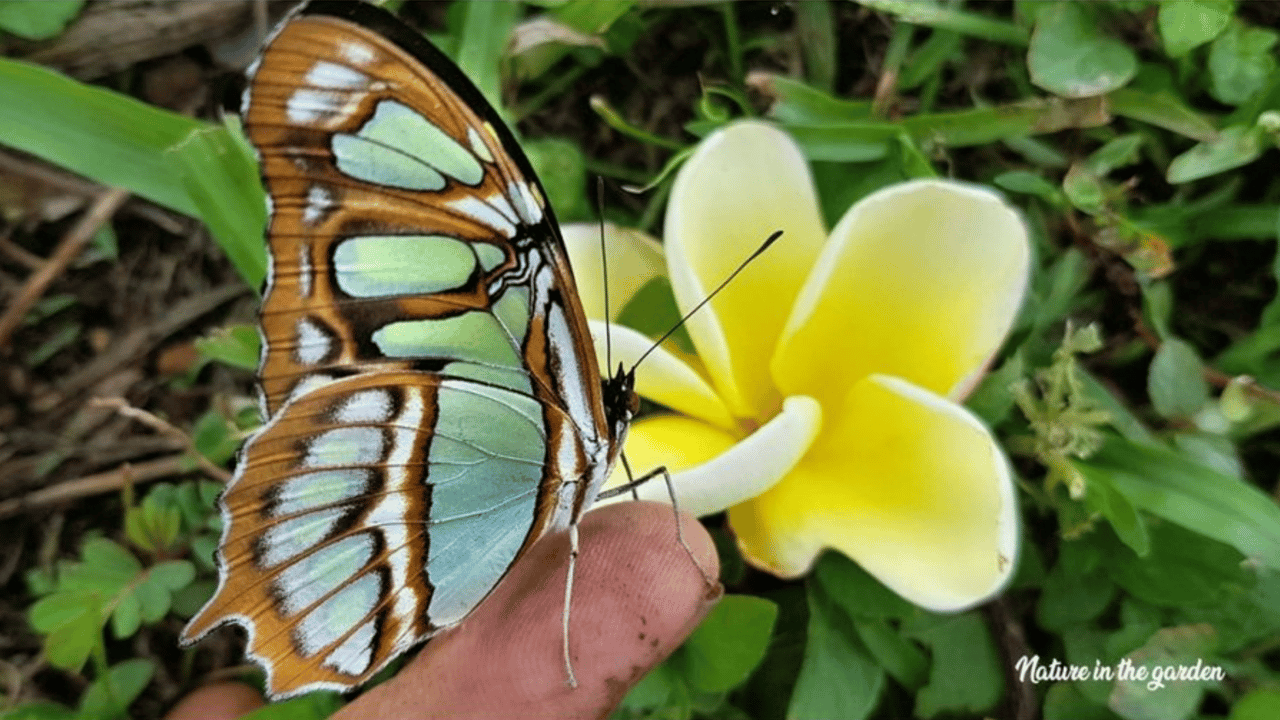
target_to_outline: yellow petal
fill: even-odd
[[[561,231],[573,270],[578,293],[588,318],[604,319],[604,288],[607,281],[611,320],[616,318],[619,312],[636,293],[653,278],[666,273],[661,245],[653,238],[642,231],[606,223],[603,227],[606,257],[601,259],[601,225],[591,223],[569,223],[561,226]]]
[[[654,341],[629,327],[592,320],[589,324],[599,366],[604,374],[612,374],[620,364],[627,368],[632,367],[645,353],[650,352],[636,369],[636,391],[639,395],[685,415],[692,416],[727,430],[734,429],[735,423],[723,402],[703,377],[691,366],[662,346],[650,351]],[[606,331],[609,335],[611,347],[607,347],[605,341]]]
[[[959,405],[899,378],[872,376],[855,384],[837,417],[794,471],[765,494],[730,510],[730,521],[746,559],[784,578],[805,574],[823,548],[834,548],[850,557],[903,597],[931,610],[950,611],[973,605],[998,591],[1012,573],[1017,547],[1016,512],[1012,478],[1005,456],[981,422]]]
[[[674,489],[681,510],[700,516],[716,513],[765,492],[789,473],[802,458],[818,434],[821,424],[821,408],[813,398],[797,396],[785,399],[781,413],[747,437],[737,442],[731,434],[690,418],[666,415],[647,418],[636,423],[631,429],[626,446],[627,457],[635,474],[642,475],[659,466],[671,470]],[[661,478],[657,477],[637,488],[640,499],[669,502],[669,492]],[[607,484],[613,486],[626,482],[625,471],[617,470]],[[616,499],[632,498],[629,493]]]
[[[1014,320],[1027,285],[1030,253],[1027,230],[1019,215],[995,193],[981,187],[943,180],[920,180],[883,188],[855,204],[839,223],[796,301],[773,360],[774,378],[785,393],[814,395],[824,403],[841,401],[854,381],[875,372],[897,376],[955,400],[964,393],[999,347]]]
[[[686,311],[702,300],[775,231],[785,232],[773,247],[757,259],[705,308],[690,318],[687,328],[716,388],[737,417],[772,417],[781,402],[768,373],[768,361],[794,298],[826,239],[809,169],[798,147],[786,134],[763,122],[742,120],[706,137],[676,175],[665,222],[665,247],[669,272],[679,307]]]

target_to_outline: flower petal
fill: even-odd
[[[796,396],[785,399],[781,413],[747,437],[735,443],[732,435],[690,418],[666,415],[643,419],[632,426],[626,446],[627,458],[634,472],[642,474],[656,467],[667,467],[672,473],[672,481],[681,510],[700,516],[716,513],[763,493],[788,474],[802,458],[818,434],[821,423],[821,408],[813,398]],[[659,477],[636,488],[641,500],[670,501],[668,490]],[[615,486],[626,482],[625,472],[616,471],[606,486]],[[633,497],[627,493],[618,499]]]
[[[810,171],[799,149],[788,135],[761,121],[744,121],[731,124],[704,139],[676,175],[665,222],[665,252],[674,292],[681,310],[688,311],[724,280],[776,230],[785,232],[775,246],[755,260],[705,308],[687,322],[688,331],[720,394],[738,417],[764,418],[775,414],[782,398],[775,392],[767,365],[794,298],[826,239]]]
[[[726,430],[734,429],[735,423],[723,402],[703,377],[685,361],[662,346],[653,349],[653,340],[628,327],[591,320],[589,324],[599,366],[608,375],[620,364],[630,368],[647,352],[652,351],[636,369],[636,391],[639,395],[685,415],[693,416]],[[606,348],[605,332],[611,333],[611,348]],[[605,357],[610,352],[613,358]]]
[[[931,610],[954,611],[974,604],[997,592],[1011,575],[1017,548],[1016,507],[1010,468],[998,445],[979,420],[959,405],[904,380],[886,376],[872,376],[855,384],[836,418],[797,468],[769,491],[747,503],[730,509],[730,521],[746,559],[784,578],[806,573],[823,548],[834,548],[849,556],[906,599]]]
[[[1027,229],[1016,211],[991,190],[947,180],[918,180],[884,188],[856,203],[839,223],[797,299],[772,362],[774,377],[784,393],[814,395],[824,402],[839,403],[854,382],[871,373],[891,374],[957,400],[967,390],[1002,342],[1014,320],[1028,282],[1030,250]]]
[[[631,298],[653,278],[665,273],[665,263],[661,245],[652,237],[640,230],[604,223],[603,230],[607,258],[601,258],[601,225],[592,223],[570,223],[561,226],[561,232],[569,257],[579,295],[588,318],[604,319],[604,288],[607,281],[610,306],[610,320],[614,319]]]

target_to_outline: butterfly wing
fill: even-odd
[[[407,648],[467,616],[538,536],[575,520],[593,497],[618,445],[603,412],[599,373],[556,224],[529,164],[492,108],[445,57],[392,16],[359,3],[315,3],[281,26],[265,50],[245,95],[245,130],[258,151],[271,206],[268,235],[272,264],[260,322],[265,344],[259,379],[268,423],[247,443],[222,503],[225,524],[217,593],[183,631],[188,643],[227,621],[241,624],[249,633],[248,653],[268,670],[268,691],[277,698],[319,688],[346,689],[363,682]]]

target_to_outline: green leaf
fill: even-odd
[[[45,0],[41,2],[31,2],[27,0],[6,0],[0,3],[0,29],[29,40],[44,40],[57,36],[79,12],[85,0]]]
[[[195,577],[195,568],[190,562],[182,560],[173,560],[160,563],[152,567],[149,571],[151,580],[170,591],[174,591],[183,588],[192,582]]]
[[[1212,44],[1208,60],[1210,94],[1224,104],[1233,105],[1243,104],[1266,85],[1270,76],[1277,70],[1277,63],[1272,49],[1280,38],[1275,31],[1247,26],[1239,21],[1232,23]]]
[[[1272,720],[1280,716],[1280,690],[1263,688],[1252,691],[1240,698],[1231,709],[1229,720]]]
[[[1193,625],[1159,629],[1144,646],[1125,656],[1135,669],[1142,668],[1146,670],[1146,680],[1117,678],[1108,706],[1123,717],[1135,720],[1185,720],[1192,717],[1199,706],[1205,690],[1212,682],[1196,679],[1181,679],[1176,676],[1179,669],[1194,672],[1198,678],[1201,671],[1211,672],[1210,658],[1206,658],[1216,646],[1216,636],[1211,625]],[[1175,673],[1174,677],[1166,677],[1170,672]]]
[[[135,593],[129,593],[121,596],[111,617],[111,626],[114,637],[120,639],[131,637],[140,628],[142,621],[142,606]],[[154,618],[148,618],[150,622]]]
[[[1101,450],[1087,461],[1075,461],[1108,470],[1117,489],[1139,508],[1206,536],[1229,544],[1246,556],[1272,568],[1280,569],[1280,506],[1258,489],[1239,478],[1228,476],[1192,462],[1172,450],[1150,445],[1141,445],[1116,437],[1109,437]]]
[[[1240,566],[1243,558],[1234,548],[1168,522],[1154,522],[1149,528],[1151,535],[1151,551],[1147,557],[1140,557],[1117,545],[1109,545],[1102,555],[1109,576],[1131,595],[1155,606],[1206,605],[1223,602],[1251,586],[1254,578]]]
[[[240,717],[239,720],[324,720],[338,710],[343,704],[339,693],[326,691],[313,692],[281,702],[272,703]]]
[[[1076,466],[1087,481],[1085,503],[1091,511],[1099,513],[1106,518],[1120,539],[1140,557],[1145,557],[1150,551],[1150,538],[1145,521],[1130,501],[1114,487],[1108,474],[1088,466]]]
[[[97,607],[93,607],[61,624],[45,638],[45,653],[50,665],[77,673],[82,668],[93,648],[102,642],[102,623],[101,612]]]
[[[928,677],[929,660],[923,651],[912,641],[904,637],[884,619],[862,620],[856,619],[852,622],[859,638],[877,662],[893,679],[910,690],[917,690],[924,685]]]
[[[1131,133],[1114,138],[1092,153],[1085,161],[1084,166],[1098,176],[1105,176],[1109,174],[1115,169],[1131,165],[1141,160],[1139,151],[1144,140],[1143,135],[1136,133]]]
[[[686,641],[677,655],[672,657],[673,665],[694,689],[705,692],[722,692],[730,690],[745,680],[762,659],[767,649],[777,615],[777,605],[765,599],[746,595],[726,595],[715,607]]]
[[[192,441],[197,452],[216,465],[223,465],[234,456],[242,441],[236,428],[221,415],[217,409],[210,409],[198,418],[192,430]]]
[[[620,704],[613,718],[653,717],[671,720],[684,720],[693,716],[692,701],[689,689],[679,671],[673,668],[671,662],[664,662],[655,667],[629,691]]]
[[[1122,87],[1137,73],[1137,56],[1123,43],[1102,34],[1083,5],[1070,2],[1058,2],[1039,11],[1028,51],[1028,66],[1032,82],[1044,89],[1062,97],[1079,98],[1103,94]]]
[[[838,610],[819,584],[808,582],[809,625],[803,663],[787,711],[787,717],[792,720],[840,718],[847,720],[860,720],[869,716],[875,707],[884,684],[884,673],[860,642],[847,617]]]
[[[992,183],[1004,190],[1017,193],[1033,195],[1052,202],[1059,196],[1059,188],[1038,173],[1020,170],[1003,172],[992,179]]]
[[[980,615],[972,611],[953,616],[930,618],[928,627],[914,630],[911,634],[932,649],[932,664],[928,682],[916,695],[915,713],[918,717],[931,718],[943,713],[981,713],[993,707],[1003,693],[1004,678],[995,644]]]
[[[1176,95],[1168,91],[1147,92],[1136,88],[1126,87],[1114,91],[1107,95],[1109,108],[1114,114],[1145,122],[1200,141],[1211,140],[1217,133],[1217,126],[1203,115],[1190,108]]]
[[[593,214],[583,190],[587,186],[586,171],[586,159],[578,145],[570,141],[556,138],[541,138],[521,144],[543,185],[550,205],[555,208],[557,219],[563,222],[589,220]]]
[[[1162,342],[1152,361],[1147,380],[1148,394],[1157,413],[1166,418],[1187,418],[1199,411],[1209,401],[1209,388],[1204,376],[1204,363],[1191,345],[1175,337],[1169,337]]]
[[[206,359],[213,360],[244,370],[256,370],[260,357],[260,347],[261,339],[255,326],[247,324],[237,324],[215,329],[211,335],[195,340],[194,345],[199,354]]]
[[[1094,702],[1081,693],[1073,682],[1059,682],[1051,685],[1045,696],[1043,707],[1043,720],[1118,720],[1117,716],[1107,708]]]
[[[96,613],[101,605],[90,597],[78,592],[56,592],[38,600],[28,611],[29,622],[36,631],[43,633],[50,633],[67,624],[74,622],[84,613]]]
[[[1012,23],[994,19],[978,13],[960,10],[938,3],[909,0],[857,0],[860,4],[879,11],[889,13],[906,22],[950,31],[989,41],[1017,46],[1025,46],[1028,42],[1026,30]]]
[[[1171,57],[1180,57],[1195,48],[1216,38],[1229,24],[1233,15],[1233,2],[1229,0],[1180,0],[1176,2],[1165,2],[1160,4],[1157,18],[1159,31],[1167,54]]]
[[[1089,538],[1062,543],[1058,561],[1046,578],[1037,609],[1037,620],[1043,628],[1059,631],[1069,626],[1081,624],[1098,616],[1110,603],[1115,594],[1115,586],[1102,567],[1100,553]]]
[[[6,128],[0,143],[32,154],[107,185],[118,186],[186,215],[196,217],[200,214],[165,157],[165,150],[184,139],[193,130],[207,126],[199,121],[155,107],[104,89],[79,83],[53,71],[20,62],[0,59],[0,127]]]
[[[21,704],[0,713],[0,720],[81,720],[80,712],[56,703],[47,701],[35,701]]]
[[[155,669],[153,662],[147,659],[134,659],[122,662],[110,668],[106,677],[98,678],[85,692],[81,700],[80,709],[84,716],[106,720],[111,718],[126,717],[127,708],[141,693],[150,681]]]
[[[828,551],[820,557],[812,577],[820,584],[827,597],[852,618],[856,619],[901,618],[914,614],[916,608],[899,595],[890,590],[850,559],[835,551]]]
[[[143,568],[135,556],[119,544],[105,538],[98,537],[87,540],[82,549],[83,564],[82,571],[96,580],[101,580],[109,584],[104,587],[116,589],[133,579]]]
[[[1174,158],[1167,167],[1166,178],[1172,184],[1184,183],[1210,176],[1249,164],[1258,158],[1266,148],[1263,131],[1259,127],[1246,125],[1233,125],[1222,130],[1214,139],[1200,143]]]
[[[256,290],[262,286],[266,273],[267,262],[264,235],[266,220],[266,206],[257,166],[250,148],[234,123],[229,127],[206,126],[194,129],[165,153],[165,159],[169,164],[172,175],[180,181],[214,239],[227,255],[245,283]]]

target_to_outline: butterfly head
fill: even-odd
[[[639,410],[639,396],[634,392],[635,378],[634,368],[628,370],[620,363],[614,375],[603,380],[603,402],[607,422],[615,442],[620,445],[625,436],[631,421]]]

